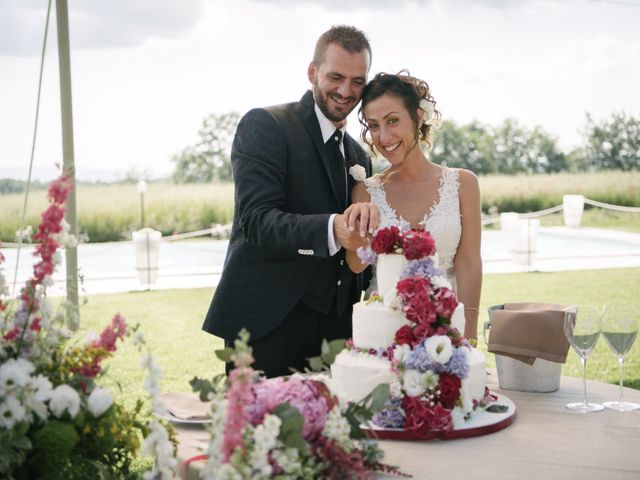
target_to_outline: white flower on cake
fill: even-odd
[[[426,391],[426,387],[425,383],[426,378],[425,374],[421,373],[416,370],[405,370],[403,377],[403,382],[404,390],[408,396],[413,397],[417,397],[422,395]]]
[[[391,381],[389,386],[390,388],[390,393],[391,397],[400,397],[402,394],[402,385],[399,379],[393,379],[395,380]]]
[[[424,344],[426,351],[433,360],[443,365],[449,361],[453,353],[453,349],[451,340],[448,336],[442,335],[433,335],[425,340]]]
[[[75,418],[79,411],[80,407],[80,398],[78,392],[70,386],[65,384],[61,384],[54,389],[49,405],[50,409],[55,416],[59,418],[67,411],[72,418]]]
[[[409,357],[412,351],[410,346],[407,344],[402,344],[404,345],[399,345],[395,348],[393,352],[394,358],[398,363],[402,364],[406,363],[406,361]]]
[[[446,277],[442,276],[433,276],[435,277],[431,277],[431,282],[433,287],[436,288],[445,288],[452,289],[452,286],[450,282]]]
[[[438,374],[430,370],[429,370],[424,373],[424,379],[425,385],[427,389],[432,389],[438,386],[439,378]]]
[[[350,167],[348,172],[354,179],[355,180],[359,182],[364,181],[367,177],[365,168],[361,165],[357,164]]]
[[[107,411],[113,402],[113,398],[110,392],[105,389],[100,387],[96,387],[89,396],[87,400],[87,406],[89,410],[94,417],[99,417]]]

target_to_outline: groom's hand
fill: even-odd
[[[346,250],[355,250],[359,247],[366,247],[370,241],[371,233],[379,226],[379,210],[375,204],[368,202],[361,202],[353,204],[347,208],[343,214],[336,215],[334,218],[334,237]]]
[[[349,206],[344,212],[345,222],[349,230],[359,232],[360,236],[364,238],[367,234],[371,234],[379,227],[379,211],[378,206],[371,202],[357,202]]]
[[[334,237],[337,243],[347,250],[353,250],[353,251],[362,246],[366,246],[368,242],[367,238],[360,236],[359,230],[352,230],[349,228],[345,214],[339,214],[334,217],[333,229]]]

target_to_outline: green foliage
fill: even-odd
[[[321,349],[321,356],[308,358],[310,370],[314,372],[327,371],[332,363],[335,361],[335,358],[345,347],[346,340],[342,339],[333,340],[330,342],[323,338]]]
[[[50,420],[32,435],[33,449],[37,453],[30,458],[28,462],[31,473],[41,477],[45,477],[49,476],[54,472],[59,472],[63,468],[75,447],[79,442],[80,438],[73,423],[65,421],[54,420]]]
[[[27,185],[26,181],[4,178],[6,179],[0,179],[0,195],[15,193],[22,193],[26,191],[26,187]],[[32,181],[30,188],[31,191],[40,190],[45,190],[47,186],[44,182]]]
[[[204,402],[209,401],[216,394],[224,391],[225,385],[226,375],[223,373],[213,376],[213,380],[202,379],[198,377],[194,377],[189,383],[192,389],[195,393],[199,393],[200,400]]]
[[[9,480],[14,480],[10,473],[18,466],[24,464],[28,453],[32,448],[32,444],[27,435],[29,426],[27,422],[20,422],[12,429],[0,428],[0,478],[6,478]]]
[[[640,119],[623,113],[614,113],[610,119],[597,122],[587,113],[587,124],[584,132],[585,144],[578,154],[578,158],[583,168],[593,170],[607,170],[611,169],[627,171],[634,170],[640,170]]]
[[[275,415],[282,421],[278,438],[287,447],[296,449],[303,455],[307,454],[308,447],[302,434],[304,423],[304,417],[296,408],[287,403],[284,403],[279,405],[270,412]]]
[[[176,166],[171,178],[177,183],[199,183],[215,181],[232,181],[232,173],[230,155],[231,145],[239,119],[239,114],[235,112],[220,114],[212,114],[205,118],[198,133],[198,140],[196,144],[185,148],[180,153],[173,156],[171,160]]]
[[[444,122],[440,130],[435,131],[432,157],[434,162],[452,167],[469,169],[479,175],[494,173],[511,175],[521,173],[550,173],[566,170],[568,166],[567,159],[557,146],[557,140],[538,126],[531,130],[522,126],[514,119],[507,119],[495,128],[485,126],[477,122],[461,126],[449,121]]]
[[[451,121],[445,121],[439,130],[435,131],[432,158],[434,162],[452,167],[469,169],[477,174],[495,173],[497,169],[494,161],[490,153],[492,149],[492,138],[487,128],[477,122],[462,126],[457,125]]]
[[[551,136],[540,127],[535,127],[532,131],[519,125],[515,119],[507,119],[493,131],[493,147],[491,154],[496,166],[497,172],[505,174],[528,173],[551,173],[566,170],[567,166],[565,155],[559,150],[556,144],[556,138]]]
[[[389,400],[390,396],[390,389],[388,384],[381,384],[375,387],[373,391],[357,403],[353,402],[349,402],[345,415],[351,427],[351,438],[362,439],[366,438],[366,434],[362,430],[360,426],[368,423],[376,412],[381,411]]]

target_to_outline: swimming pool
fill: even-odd
[[[530,271],[534,270],[547,271],[611,268],[640,267],[640,234],[589,228],[572,229],[565,227],[540,227],[536,242],[537,250],[518,264],[514,259],[510,234],[497,230],[484,230],[482,236],[483,269],[485,274]],[[159,278],[152,288],[186,288],[213,287],[218,283],[228,244],[226,240],[207,240],[161,242],[159,258]],[[84,279],[84,289],[87,294],[137,290],[145,288],[139,283],[136,272],[134,246],[131,241],[94,244],[81,244],[78,249],[78,262],[80,273]],[[20,255],[17,289],[21,287],[31,273],[34,260],[32,246],[24,246]],[[6,258],[5,273],[8,283],[13,281],[16,257],[16,249],[1,249]],[[56,285],[50,289],[50,295],[63,294],[65,272],[64,263],[54,277]]]

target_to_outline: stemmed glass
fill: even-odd
[[[587,358],[593,350],[601,333],[601,322],[602,312],[600,308],[590,305],[579,305],[576,307],[570,307],[565,311],[564,326],[564,332],[570,344],[580,359],[583,371],[583,401],[565,404],[567,408],[573,411],[582,413],[589,412],[594,412],[603,410],[604,406],[600,404],[587,402],[586,385],[586,364]]]
[[[606,408],[622,411],[629,411],[640,409],[640,404],[632,402],[625,402],[623,399],[623,369],[624,357],[631,348],[638,335],[639,326],[638,311],[633,305],[618,305],[612,304],[605,307],[603,319],[602,333],[607,343],[612,351],[617,357],[620,369],[619,392],[619,396],[618,401],[603,402]]]

